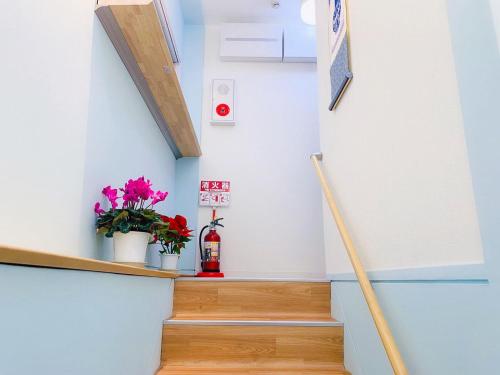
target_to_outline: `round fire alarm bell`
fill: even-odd
[[[227,116],[230,112],[230,108],[227,104],[223,103],[218,105],[217,105],[216,109],[216,113],[220,116]]]

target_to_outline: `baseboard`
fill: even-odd
[[[445,281],[449,282],[454,281],[483,282],[488,282],[488,277],[486,267],[484,263],[475,263],[471,264],[465,264],[442,266],[423,267],[411,268],[376,270],[367,272],[369,279],[374,282],[406,281],[407,282],[416,281]],[[327,278],[334,282],[349,282],[358,281],[353,271],[348,273],[339,273],[327,274]]]

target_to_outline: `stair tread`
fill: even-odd
[[[325,317],[321,316],[317,317],[304,316],[300,317],[296,316],[283,316],[275,315],[277,316],[257,317],[234,316],[228,315],[229,316],[213,315],[186,315],[182,314],[173,316],[168,320],[212,320],[216,321],[221,320],[232,320],[239,321],[237,320],[255,321],[337,321],[330,317]]]
[[[209,314],[188,314],[190,315],[182,314],[175,314],[168,320],[197,321],[201,320],[204,321],[212,320],[210,321],[301,321],[330,322],[333,318],[328,315],[287,315],[273,314],[251,315],[243,313],[236,315],[229,315],[219,314],[215,315]]]
[[[235,319],[227,319],[223,318],[209,319],[183,319],[174,317],[164,321],[164,325],[212,325],[216,326],[229,325],[238,326],[236,325],[259,326],[343,326],[343,324],[332,318],[326,319],[256,319],[258,318],[250,319],[243,318]]]
[[[157,375],[187,375],[191,374],[196,375],[214,375],[223,374],[246,375],[305,375],[309,374],[314,375],[345,375],[350,374],[341,367],[306,368],[308,367],[300,368],[295,367],[291,368],[283,367],[278,368],[273,367],[253,368],[244,367],[232,368],[210,367],[197,367],[175,366],[168,366],[168,365],[161,368],[157,373]]]
[[[268,276],[256,277],[234,276],[216,277],[212,278],[208,277],[196,277],[191,275],[185,274],[180,274],[176,281],[177,282],[282,282],[305,283],[329,283],[332,281],[328,278],[313,278],[285,277],[266,277]]]
[[[235,314],[187,314],[177,313],[169,319],[184,320],[257,320],[265,321],[267,320],[290,321],[328,321],[332,320],[331,316],[324,314],[289,314],[285,315],[281,314],[268,314],[270,313],[259,315]]]

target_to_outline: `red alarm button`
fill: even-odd
[[[229,105],[223,103],[218,105],[217,105],[216,109],[216,113],[220,116],[222,117],[226,116],[230,113],[230,109]]]

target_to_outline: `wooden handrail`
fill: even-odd
[[[395,375],[408,375],[408,371],[403,360],[390,329],[379,304],[376,296],[369,279],[363,267],[352,240],[347,230],[325,176],[319,163],[321,154],[313,154],[311,157],[314,167],[319,178],[321,186],[330,209],[333,216],[358,280],[371,314]]]

